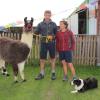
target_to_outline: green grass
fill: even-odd
[[[33,64],[35,65],[27,65],[25,69],[25,73],[27,80],[27,82],[23,83],[20,82],[16,84],[13,84],[13,74],[11,66],[8,66],[8,70],[10,74],[10,77],[7,77],[0,75],[0,100],[100,100],[100,93],[99,88],[100,90],[100,84],[98,89],[96,89],[82,93],[72,94],[70,93],[73,88],[69,83],[70,82],[62,82],[62,78],[63,74],[62,68],[58,64],[56,70],[57,75],[57,79],[54,81],[53,82],[50,78],[51,73],[50,69],[50,65],[47,65],[46,70],[46,75],[44,79],[39,81],[34,80],[34,78],[39,72],[39,65],[37,64]],[[77,75],[82,78],[86,78],[90,76],[94,76],[99,80],[99,84],[100,82],[100,68],[96,67],[88,67],[90,66],[84,67],[82,66],[78,66],[76,67]],[[70,77],[70,72],[69,75]]]

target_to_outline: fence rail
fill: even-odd
[[[97,59],[97,37],[99,37],[100,39],[100,36],[94,35],[75,35],[76,45],[75,51],[73,53],[73,62],[74,64],[83,65],[81,64],[86,65],[96,65]],[[33,59],[39,59],[40,49],[40,38],[37,36],[33,38],[33,46],[29,57],[27,61],[27,63],[31,63],[35,60]],[[4,37],[2,36],[9,37],[15,39],[19,39],[21,38],[21,34],[17,33],[0,33],[0,37]],[[58,53],[57,56],[58,58]]]

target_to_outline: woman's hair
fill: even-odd
[[[69,27],[68,26],[68,22],[64,20],[61,20],[63,21],[59,21],[62,22],[66,27],[65,28]]]

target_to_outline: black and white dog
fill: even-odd
[[[71,93],[75,93],[79,92],[82,93],[88,90],[93,89],[98,87],[98,80],[96,78],[90,77],[92,78],[83,79],[85,80],[81,79],[76,79],[71,82],[72,83],[70,84],[75,86],[75,90],[73,91],[71,91]]]

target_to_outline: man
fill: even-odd
[[[57,32],[57,27],[55,23],[51,20],[51,12],[50,10],[46,10],[44,13],[44,20],[40,23],[38,25],[35,32],[37,34],[41,34],[41,42],[40,57],[40,71],[39,75],[34,79],[39,80],[40,80],[44,78],[45,71],[44,73],[45,62],[47,58],[47,52],[49,51],[51,66],[52,70],[51,74],[52,72],[51,77],[51,79],[54,80],[56,79],[55,70],[55,36]]]

